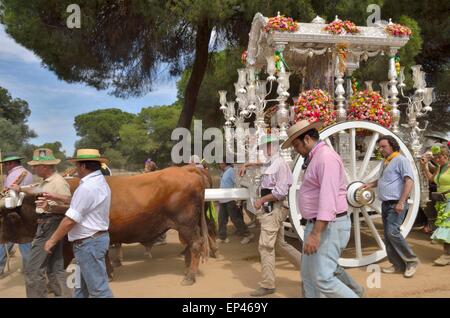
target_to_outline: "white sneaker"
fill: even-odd
[[[410,278],[413,277],[416,272],[418,264],[419,263],[414,263],[410,265],[407,265],[407,267],[404,273],[404,277],[406,278]]]
[[[392,274],[397,272],[396,268],[392,265],[391,266],[382,268],[382,272],[388,274]]]
[[[255,235],[251,234],[247,236],[246,236],[241,239],[240,243],[244,245],[245,244],[246,244],[250,243],[254,236]]]
[[[217,239],[217,243],[225,244],[230,242],[230,241],[227,237],[225,240],[219,239]]]

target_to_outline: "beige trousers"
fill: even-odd
[[[261,259],[262,273],[262,280],[259,285],[264,288],[272,289],[275,288],[275,247],[277,252],[283,256],[298,269],[300,268],[301,255],[299,251],[285,241],[284,236],[284,228],[283,223],[286,219],[288,214],[288,209],[284,208],[281,202],[274,202],[274,210],[270,213],[264,213],[258,214],[258,219],[261,225],[261,231],[259,241],[259,251]]]

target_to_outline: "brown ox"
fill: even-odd
[[[145,174],[130,176],[115,176],[106,178],[112,193],[109,230],[111,244],[126,243],[140,243],[147,245],[169,229],[178,230],[180,241],[187,246],[184,252],[186,269],[186,274],[182,282],[183,286],[194,284],[201,256],[208,257],[210,249],[210,242],[214,242],[214,238],[209,237],[207,228],[211,229],[210,233],[214,235],[214,225],[204,214],[204,199],[205,187],[209,185],[208,178],[196,168],[191,166],[180,167],[174,167]],[[1,210],[0,241],[4,242],[8,241],[20,243],[32,241],[36,230],[36,219],[34,197],[28,196],[21,207],[14,210]],[[73,257],[70,247],[66,245],[65,252],[66,266]],[[78,179],[69,180],[72,191],[78,186]],[[108,269],[112,271],[108,258],[107,263]]]

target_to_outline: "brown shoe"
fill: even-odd
[[[250,294],[251,296],[256,297],[260,297],[265,296],[271,294],[273,294],[275,292],[275,288],[271,289],[260,287]]]

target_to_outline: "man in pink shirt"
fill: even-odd
[[[303,218],[307,220],[304,236],[303,253],[301,265],[301,274],[305,297],[350,298],[356,298],[363,293],[362,287],[358,286],[344,270],[339,266],[338,261],[342,251],[346,246],[350,237],[351,222],[347,210],[348,206],[346,198],[347,186],[344,167],[341,159],[337,153],[320,140],[318,130],[322,126],[321,121],[310,124],[306,119],[292,126],[288,131],[288,138],[282,145],[283,149],[293,146],[296,151],[306,158],[304,166],[305,170],[298,197],[300,211]]]

